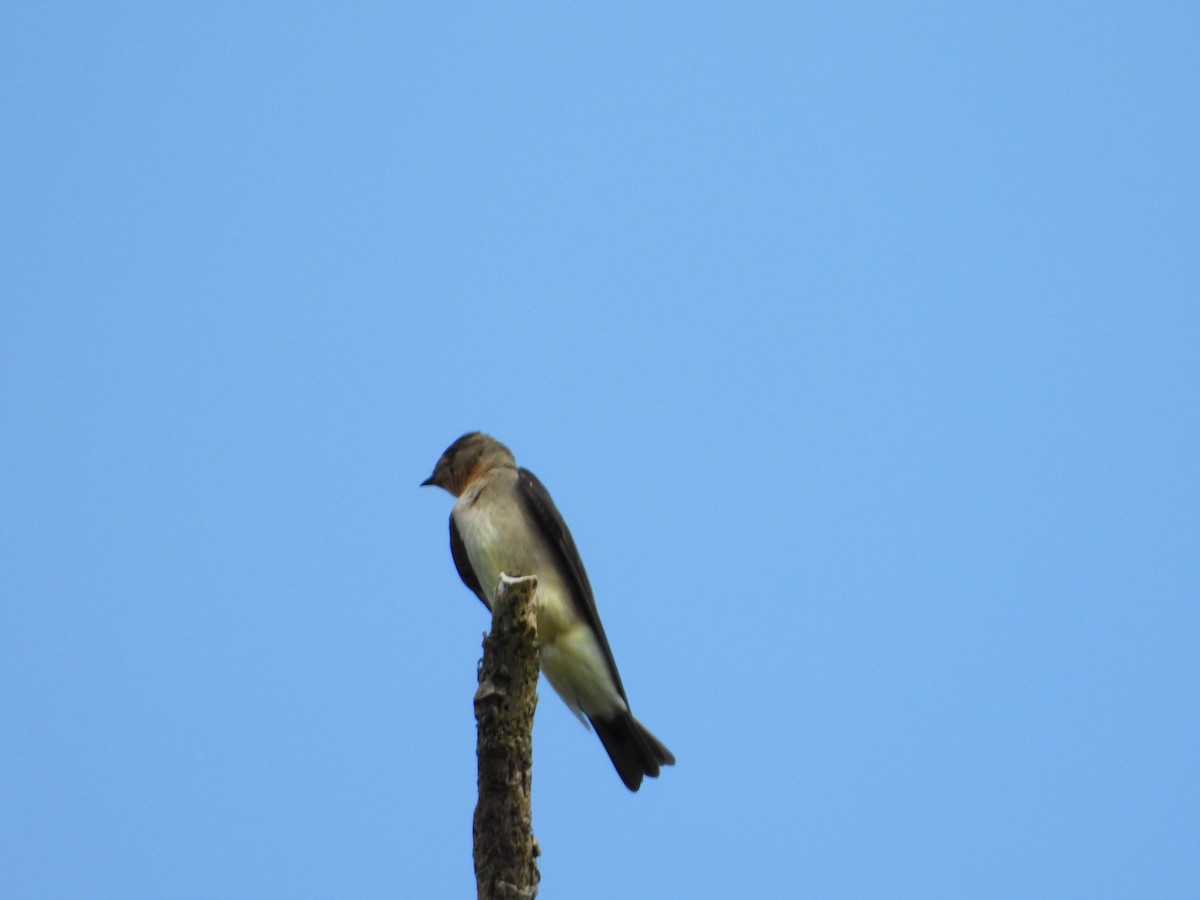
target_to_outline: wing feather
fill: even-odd
[[[579,553],[565,522],[546,489],[533,473],[521,467],[518,471],[518,492],[528,512],[538,524],[558,555],[561,569],[571,581],[572,592],[580,601],[580,612],[584,621],[592,630],[603,652],[613,680],[622,698],[628,703],[612,653],[599,618],[591,586]]]
[[[452,514],[450,518],[450,541],[453,560],[458,573],[463,582],[472,592],[476,594],[486,607],[490,609],[490,604],[471,565],[465,544]]]

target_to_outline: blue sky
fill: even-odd
[[[0,259],[5,299],[0,309],[0,892],[12,897],[470,897],[475,667],[487,616],[455,576],[446,541],[449,496],[417,488],[447,444],[467,429],[493,432],[544,480],[573,527],[634,709],[680,761],[636,796],[625,792],[599,745],[546,690],[535,728],[534,806],[545,897],[1184,897],[1200,892],[1200,565],[1200,102],[1200,17],[1191,4],[443,5],[10,5],[0,12]]]

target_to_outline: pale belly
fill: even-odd
[[[537,579],[537,621],[541,668],[552,686],[577,716],[598,715],[606,718],[628,709],[611,678],[605,656],[591,628],[582,621],[571,599],[566,580],[545,547],[531,539],[517,509],[492,503],[489,515],[480,514],[477,507],[465,504],[455,510],[456,521],[472,566],[489,598],[493,595],[501,575],[534,575]]]

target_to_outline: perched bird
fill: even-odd
[[[661,766],[675,764],[672,753],[632,716],[620,676],[599,618],[591,586],[571,534],[545,487],[528,469],[518,468],[509,448],[487,435],[475,431],[458,438],[442,455],[424,486],[437,485],[457,497],[450,519],[450,548],[460,579],[489,607],[501,573],[531,575],[537,578],[537,626],[541,669],[555,690],[580,720],[591,723],[628,790],[638,791],[644,776],[658,777]]]

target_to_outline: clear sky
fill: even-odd
[[[470,831],[475,792],[473,689],[486,612],[455,576],[447,543],[448,494],[416,487],[454,437],[481,428],[503,440],[550,487],[580,546],[635,713],[678,755],[678,766],[629,795],[598,744],[547,689],[535,728],[534,806],[545,897],[1197,897],[1200,878],[1200,15],[1194,3],[837,4],[805,4],[6,4],[0,15],[0,893],[6,897],[472,897]]]

